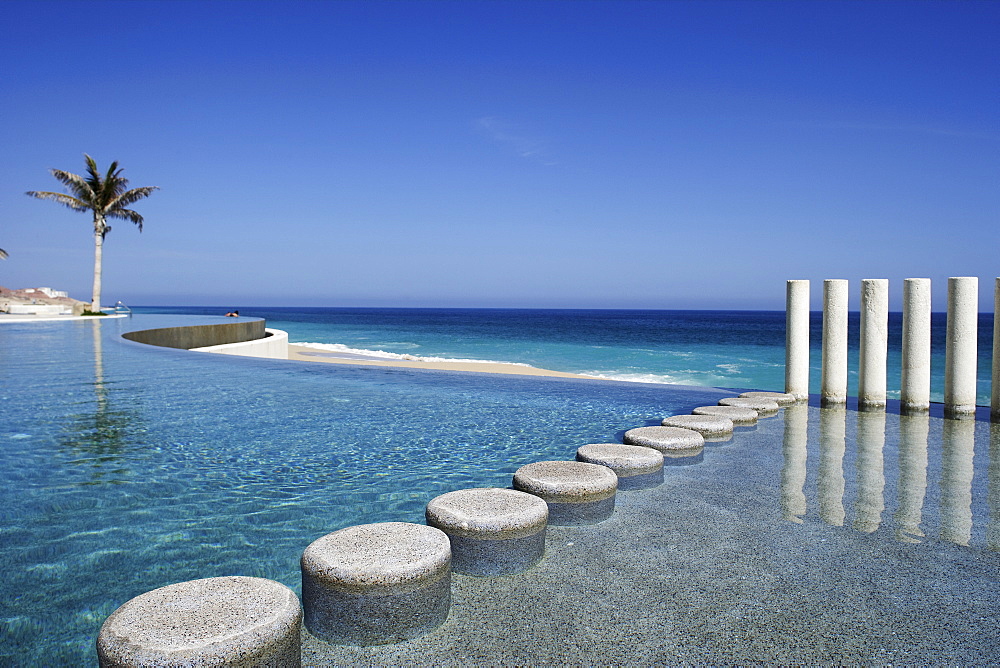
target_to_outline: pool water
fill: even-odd
[[[534,568],[515,577],[485,579],[453,575],[451,615],[438,631],[406,643],[365,648],[331,645],[303,635],[305,666],[627,665],[842,665],[973,666],[1000,665],[1000,427],[983,420],[966,421],[797,405],[736,433],[731,440],[707,445],[701,464],[665,469],[665,483],[653,489],[619,492],[613,517],[588,527],[548,527],[545,557]]]
[[[622,431],[719,400],[719,389],[346,366],[241,358],[143,346],[120,338],[123,331],[224,321],[220,318],[171,315],[140,315],[126,319],[0,325],[0,533],[0,561],[6,568],[0,603],[0,665],[62,665],[95,663],[94,643],[101,623],[115,608],[136,595],[178,581],[221,575],[264,576],[299,589],[298,558],[312,540],[347,525],[390,520],[422,522],[425,503],[442,492],[473,486],[508,485],[514,469],[533,460],[570,458],[585,443],[615,441]]]

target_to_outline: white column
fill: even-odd
[[[824,296],[822,358],[821,404],[846,404],[848,380],[848,281],[843,279],[826,279],[824,283]]]
[[[808,280],[788,280],[786,286],[786,349],[785,392],[794,396],[797,401],[807,401],[809,393],[809,335],[810,323],[809,298],[810,284]]]
[[[905,413],[919,413],[928,411],[930,407],[931,347],[931,280],[924,278],[909,278],[904,280],[903,297],[902,365],[901,374],[901,411]]]
[[[884,409],[886,404],[888,327],[888,301],[889,281],[885,279],[862,279],[861,295],[859,379],[858,391],[859,409]]]
[[[946,416],[953,417],[975,414],[976,401],[978,300],[978,277],[953,277],[948,279],[948,304],[945,373],[945,388],[944,399]]]
[[[995,278],[994,314],[992,364],[991,409],[991,421],[996,422],[1000,422],[1000,278]]]

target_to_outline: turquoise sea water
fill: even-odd
[[[270,326],[289,332],[291,342],[316,344],[321,349],[396,357],[406,355],[434,358],[488,360],[520,363],[555,370],[627,381],[784,390],[785,312],[498,309],[275,308],[242,308],[243,315],[265,318]],[[992,343],[992,314],[981,314],[979,326],[979,365],[978,404],[989,405]],[[932,401],[943,400],[946,314],[939,313],[932,316]],[[889,322],[888,397],[899,398],[902,321],[900,313],[891,313]],[[820,392],[822,314],[816,311],[811,318],[811,393]],[[857,394],[859,313],[849,314],[849,395]],[[218,315],[229,309],[189,307],[179,308],[155,307],[140,311]]]
[[[51,666],[94,664],[94,641],[101,623],[118,605],[143,592],[178,581],[228,574],[269,577],[299,589],[298,558],[312,540],[347,525],[388,520],[422,521],[424,505],[439,493],[474,486],[507,485],[518,466],[540,459],[570,459],[581,444],[614,440],[623,430],[718,400],[719,393],[658,385],[361,367],[241,358],[145,346],[120,338],[125,330],[225,321],[221,318],[139,314],[132,319],[0,324],[0,559],[6,570],[0,594],[0,665]]]
[[[93,665],[95,635],[106,616],[133,596],[173,582],[225,574],[263,576],[299,588],[298,557],[312,540],[346,525],[387,520],[421,521],[424,504],[439,493],[471,486],[506,485],[517,466],[542,459],[570,459],[582,443],[619,441],[622,431],[718,401],[722,393],[709,387],[525,377],[317,364],[233,357],[143,346],[120,338],[127,330],[226,321],[197,315],[141,313],[130,319],[0,325],[0,559],[6,569],[0,594],[0,665],[29,666]],[[777,344],[761,344],[780,329],[781,314],[686,314],[671,326],[664,312],[587,312],[573,319],[567,313],[477,312],[472,320],[457,312],[448,328],[428,312],[382,313],[354,309],[308,314],[276,310],[268,323],[290,331],[294,340],[338,343],[363,350],[407,350],[420,355],[504,360],[572,371],[680,374],[661,363],[671,355],[688,354],[687,372],[709,384],[772,388],[774,383],[747,370],[770,368]],[[934,549],[946,563],[954,549],[996,550],[985,534],[983,518],[996,514],[987,504],[988,425],[977,423],[975,457],[957,467],[932,455],[925,476],[950,494],[947,507],[969,508],[975,527],[961,549],[945,534]],[[702,464],[671,469],[676,489],[711,476],[714,454],[708,448]],[[781,438],[738,453],[756,468],[782,454]],[[829,459],[821,451],[818,471],[804,484],[828,495]],[[741,350],[741,369],[718,369],[726,353]],[[831,545],[838,537],[822,530],[822,517],[806,524]],[[879,542],[894,541],[887,508]],[[610,350],[623,351],[632,361],[612,367]],[[731,479],[713,478],[713,489],[732,487]],[[990,499],[997,486],[990,456]]]

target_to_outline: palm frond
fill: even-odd
[[[139,213],[129,209],[117,208],[105,214],[109,218],[122,219],[136,224],[141,233],[144,220],[142,216]],[[110,226],[106,229],[110,230]]]
[[[120,208],[124,208],[134,203],[151,195],[153,191],[158,190],[158,187],[139,187],[120,194],[108,204],[108,211]]]
[[[66,194],[53,192],[41,191],[26,191],[27,195],[35,198],[51,200],[64,205],[74,210],[81,211],[89,210],[91,208],[88,202]]]
[[[144,187],[128,190],[128,180],[122,176],[122,171],[117,161],[112,162],[104,175],[100,172],[96,162],[90,155],[84,154],[86,165],[86,177],[55,169],[50,172],[73,194],[69,195],[60,193],[36,191],[28,191],[28,195],[42,199],[50,199],[75,210],[91,210],[94,214],[95,231],[103,237],[112,229],[106,225],[105,218],[116,218],[126,220],[135,224],[142,230],[143,220],[142,216],[128,207],[149,195],[159,187]]]
[[[66,187],[75,196],[82,201],[93,201],[94,197],[94,190],[91,184],[81,176],[61,170],[53,169],[50,171],[55,178]]]
[[[118,163],[114,161],[109,168],[107,173],[103,180],[103,188],[101,194],[101,200],[106,206],[110,207],[112,202],[120,195],[127,190],[128,180],[120,175],[122,170],[117,167]]]

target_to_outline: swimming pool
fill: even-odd
[[[391,520],[422,521],[424,504],[439,493],[471,486],[506,485],[517,466],[541,459],[567,459],[584,443],[614,441],[621,431],[719,400],[719,389],[316,364],[229,357],[145,346],[121,339],[123,331],[225,321],[195,316],[138,315],[130,319],[4,324],[0,329],[0,444],[0,467],[5,483],[0,489],[0,555],[6,571],[0,610],[0,662],[15,665],[65,665],[95,662],[94,640],[104,618],[132,596],[177,581],[228,574],[270,577],[298,590],[300,553],[315,538],[350,524]]]

